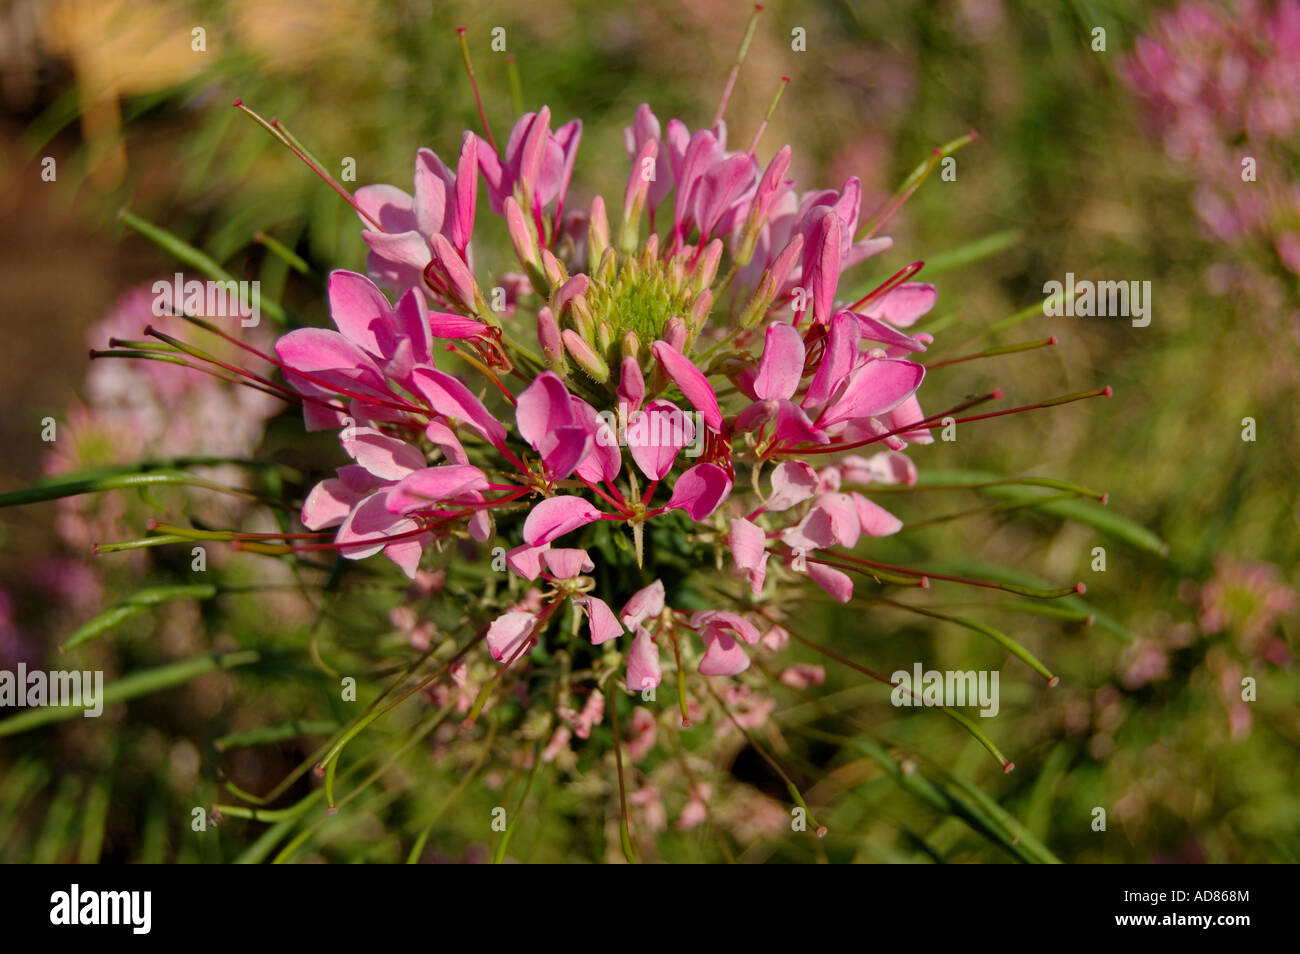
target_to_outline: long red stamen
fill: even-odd
[[[782,76],[776,92],[765,116],[756,131],[747,150],[748,155],[753,156],[757,146],[771,119],[784,93],[790,82],[790,76]]]
[[[858,564],[908,576],[922,577],[984,588],[994,589],[1047,599],[1052,599],[1081,594],[1086,591],[1086,586],[1081,581],[1070,586],[1052,589],[1043,589],[998,581],[969,578],[921,571],[866,559],[837,551],[836,556],[849,563]]]
[[[489,143],[494,152],[500,153],[489,125],[470,55],[466,38],[466,29],[461,27],[456,30],[465,68],[471,85],[479,116]]]
[[[396,395],[392,395],[398,402],[389,401],[375,396],[348,390],[308,372],[289,367],[278,359],[255,352],[265,360],[277,367],[287,375],[293,374],[336,394],[376,406],[381,406],[409,413],[428,415],[430,411],[402,399]],[[151,326],[146,329],[146,333],[193,353],[185,343],[155,330]],[[235,373],[252,374],[245,370],[222,362],[209,356],[203,356],[208,360]],[[237,343],[236,339],[217,331],[219,335]]]
[[[290,369],[277,358],[265,353],[222,330],[219,326],[200,318],[183,313],[173,313],[173,317],[179,317],[225,340],[271,364],[286,373],[291,372],[343,397],[350,397],[370,404],[386,406],[398,410],[428,415],[428,411],[408,402],[403,402],[405,406],[391,404],[375,398],[352,393],[321,381],[309,373]],[[297,390],[260,377],[236,366],[220,365],[234,372],[252,378],[272,387],[284,390],[304,401],[309,401],[334,410],[339,410],[319,397],[304,394]],[[177,339],[173,339],[177,347],[188,347]],[[205,356],[203,360],[216,360]]]
[[[286,401],[288,403],[300,403],[303,396],[286,388],[277,389],[278,385],[260,383],[256,381],[225,374],[215,369],[188,362],[173,353],[163,353],[134,349],[112,350],[90,349],[89,353],[90,359],[109,358],[120,358],[136,360],[152,360],[175,364],[187,369],[207,374],[232,385],[244,386]],[[116,339],[110,339],[110,345],[115,348],[121,348],[123,343]]]
[[[345,549],[354,549],[381,543],[385,545],[392,542],[431,533],[431,528],[427,526],[418,526],[413,530],[342,542],[335,542],[286,546],[286,550],[293,552],[302,552],[326,550],[331,550],[341,552]],[[234,540],[231,547],[237,550],[242,549],[240,540]]]
[[[716,128],[722,119],[742,66],[756,30],[758,18],[763,9],[761,4],[754,4],[754,10],[747,24],[735,61],[730,72],[718,107],[713,120],[712,127]]]
[[[579,476],[579,480],[590,490],[599,496],[618,511],[620,516],[626,517],[630,515],[624,503],[617,501],[586,479]]]
[[[1055,347],[1058,343],[1056,337],[1052,336],[1046,339],[989,349],[984,351],[923,365],[928,370],[966,362],[978,359],[1023,352],[1046,347]]]
[[[990,400],[999,400],[1004,395],[1000,388],[986,394],[962,403],[949,409],[861,441],[850,443],[835,443],[828,445],[808,445],[783,447],[778,450],[772,449],[765,455],[765,459],[778,455],[800,455],[812,453],[835,453],[873,444],[901,433],[905,433],[931,424],[960,411]]]
[[[847,310],[857,312],[867,305],[880,298],[910,278],[922,269],[925,261],[917,261],[903,268],[861,299],[850,306]]]
[[[311,157],[305,151],[293,136],[279,124],[278,120],[274,118],[268,122],[257,113],[246,106],[241,99],[236,99],[233,105],[255,120],[291,151],[319,177],[337,193],[379,232],[388,231],[357,203],[354,197]]]

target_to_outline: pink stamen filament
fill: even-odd
[[[880,298],[910,278],[922,269],[925,261],[919,261],[906,266],[871,292],[849,307],[847,310],[857,312],[867,305]]]
[[[716,128],[722,120],[724,114],[756,29],[758,17],[764,7],[760,4],[754,4],[754,10],[747,24],[736,59],[730,72],[723,91],[721,99],[713,120],[712,128]]]
[[[489,143],[492,149],[499,154],[499,150],[489,125],[472,63],[466,38],[466,28],[460,27],[456,30],[464,64],[472,89],[479,117]]]
[[[966,362],[983,358],[998,356],[1055,346],[1059,343],[1054,335],[1046,339],[998,348],[990,349],[980,352],[923,365],[928,370]]]
[[[762,459],[767,459],[779,453],[783,455],[800,455],[812,453],[835,453],[873,444],[892,436],[925,427],[953,414],[987,401],[1001,399],[1003,392],[999,388],[991,392],[915,422],[900,426],[868,439],[852,443],[834,443],[827,445],[798,445],[769,449]]]
[[[345,189],[327,172],[301,150],[280,128],[278,120],[274,118],[268,122],[244,104],[241,99],[237,99],[233,105],[248,115],[270,132],[351,206],[378,231],[383,232],[388,231],[358,204],[353,196]]]

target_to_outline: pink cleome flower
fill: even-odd
[[[616,238],[599,195],[582,215],[562,215],[582,126],[575,120],[552,132],[550,110],[527,114],[513,128],[504,155],[467,132],[454,173],[428,149],[417,155],[414,194],[386,185],[357,190],[372,278],[398,296],[395,306],[370,278],[344,270],[332,273],[328,293],[335,329],[300,329],[281,337],[275,350],[288,382],[301,395],[308,428],[338,428],[343,449],[353,461],[310,493],[301,517],[312,532],[335,528],[333,547],[353,560],[382,552],[413,578],[425,551],[452,536],[492,539],[496,520],[526,512],[505,562],[511,573],[549,586],[540,607],[514,607],[491,623],[486,635],[493,657],[508,664],[532,648],[546,622],[566,599],[587,618],[593,646],[630,634],[625,653],[628,689],[652,689],[661,679],[658,640],[668,626],[696,631],[705,647],[697,668],[706,675],[743,672],[761,630],[739,613],[666,610],[659,580],[633,597],[619,618],[592,586],[589,551],[555,544],[602,520],[629,528],[641,563],[646,525],[675,512],[705,526],[725,507],[725,541],[757,600],[772,556],[792,565],[840,602],[852,598],[853,582],[816,553],[900,530],[900,521],[845,483],[913,481],[916,471],[899,451],[932,438],[915,395],[926,372],[913,358],[931,339],[905,330],[934,305],[934,287],[896,278],[854,304],[838,298],[842,274],[892,243],[859,231],[860,183],[799,194],[787,177],[792,151],[785,146],[763,167],[750,149],[728,150],[726,125],[693,131],[677,119],[664,126],[645,104],[624,133],[631,164]],[[534,301],[536,353],[520,343],[533,329],[493,311],[473,268],[472,240],[480,175],[527,278],[511,304]],[[816,471],[806,457],[873,445],[885,449]],[[738,466],[766,479],[771,491],[734,495]],[[438,365],[447,351],[478,372],[471,380]]]

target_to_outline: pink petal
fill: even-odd
[[[627,356],[622,360],[620,381],[617,391],[617,398],[620,406],[626,406],[625,414],[629,416],[641,407],[646,394],[646,388],[644,378],[637,360],[631,356]]]
[[[572,397],[575,423],[581,424],[593,437],[591,448],[574,471],[579,477],[593,483],[609,482],[615,479],[621,470],[622,455],[614,429],[596,411],[591,405],[579,398]]]
[[[325,329],[304,328],[292,331],[280,338],[275,345],[276,354],[289,372],[298,371],[309,373],[319,379],[327,379],[320,371],[344,371],[350,379],[370,385],[375,389],[382,389],[384,385],[383,375],[370,355],[339,333]]]
[[[595,568],[586,550],[575,548],[563,548],[561,549],[549,549],[542,552],[542,558],[552,576],[558,579],[571,579],[577,577],[580,573],[589,572]]]
[[[657,687],[662,679],[659,651],[646,628],[638,626],[633,640],[627,654],[626,686],[629,691],[642,692]]]
[[[704,374],[687,358],[663,341],[656,341],[652,346],[652,352],[670,378],[675,382],[686,398],[703,416],[705,423],[714,430],[720,432],[722,428],[722,417],[715,393]]]
[[[828,515],[831,523],[831,532],[836,543],[847,548],[852,548],[858,541],[862,529],[859,519],[859,510],[851,496],[841,493],[824,493],[818,498],[817,507]]]
[[[412,196],[394,186],[382,184],[364,186],[355,190],[353,197],[359,207],[370,216],[387,232],[399,232],[412,231],[417,228],[417,221],[412,209],[413,203]],[[370,223],[363,219],[368,230],[372,228]]]
[[[722,610],[709,610],[695,613],[690,618],[690,625],[703,632],[711,630],[725,630],[735,633],[752,646],[760,641],[761,635],[753,624],[739,614]]]
[[[425,429],[425,435],[428,440],[439,447],[448,461],[459,464],[468,462],[468,457],[455,433],[446,424],[436,420],[431,420]]]
[[[429,330],[432,336],[441,339],[469,339],[484,336],[488,327],[484,322],[447,312],[429,312],[427,316]]]
[[[679,451],[694,439],[695,425],[677,406],[666,400],[656,399],[630,421],[626,429],[626,442],[632,457],[644,474],[652,480],[660,480],[670,471]]]
[[[803,405],[810,408],[824,405],[852,370],[857,355],[860,336],[860,325],[852,312],[841,312],[832,317],[826,346],[822,358],[805,394]]]
[[[910,427],[926,418],[924,413],[915,394],[912,394],[889,413],[889,429]],[[929,427],[921,426],[913,429],[899,432],[898,436],[905,440],[920,444],[932,444],[934,439]]]
[[[486,489],[488,483],[485,475],[476,467],[466,464],[449,464],[418,470],[402,479],[389,493],[388,506],[391,513],[408,513],[415,510],[429,509],[440,501],[461,497],[472,491]]]
[[[573,603],[581,608],[588,617],[592,645],[600,645],[623,634],[623,628],[607,603],[597,597],[589,596],[573,597]]]
[[[766,540],[764,530],[745,518],[735,517],[730,519],[728,541],[734,561],[739,568],[748,570],[758,565],[766,555]]]
[[[444,231],[447,220],[448,192],[454,181],[454,175],[442,160],[430,149],[421,147],[417,152],[414,176],[414,197],[413,208],[419,232],[427,236]]]
[[[880,343],[891,349],[909,352],[925,352],[927,347],[916,337],[910,336],[875,318],[859,314],[855,316],[862,333],[862,337],[866,340]]]
[[[376,429],[367,427],[355,427],[344,432],[341,443],[347,453],[368,471],[378,477],[389,480],[400,480],[413,472],[428,466],[424,454],[417,448],[395,437],[391,437]]]
[[[537,619],[532,613],[517,611],[510,611],[497,618],[490,624],[486,639],[489,650],[493,658],[498,661],[505,661],[514,657],[531,633]]]
[[[669,509],[685,509],[693,520],[700,521],[709,516],[729,495],[733,483],[721,467],[711,463],[701,463],[687,470],[678,478],[674,486],[672,495],[667,505]]]
[[[630,630],[638,626],[647,619],[657,617],[663,612],[665,605],[665,589],[661,580],[657,580],[641,589],[630,598],[622,610],[621,618],[624,625]]]
[[[736,566],[747,573],[753,595],[757,596],[761,592],[765,576],[765,570],[769,555],[766,549],[766,540],[764,530],[746,519],[737,517],[730,520],[728,540]]]
[[[418,287],[411,287],[403,294],[393,312],[395,329],[402,340],[409,342],[412,356],[416,363],[432,364],[432,338],[430,332],[430,319],[443,315],[440,313],[430,314],[427,310],[423,293]]]
[[[553,371],[544,371],[517,397],[516,420],[519,433],[532,446],[537,449],[542,438],[559,427],[574,423],[573,409],[569,394],[562,380]]]
[[[905,455],[894,451],[882,451],[866,459],[853,455],[845,456],[841,461],[844,479],[851,483],[862,483],[877,482],[885,484],[902,484],[910,486],[915,484],[917,479],[917,469],[915,463]]]
[[[805,347],[802,335],[792,325],[777,321],[767,327],[762,357],[753,386],[754,394],[761,399],[788,399],[792,397],[799,385],[804,369]]]
[[[380,552],[389,542],[386,537],[414,530],[418,527],[413,520],[391,514],[386,507],[386,492],[379,491],[364,499],[353,509],[336,534],[335,541],[339,545],[339,553],[347,559],[361,559]]]
[[[830,438],[822,429],[815,425],[803,408],[788,400],[777,401],[776,426],[772,435],[780,442],[797,444],[808,443],[825,444],[830,442]]]
[[[383,552],[384,556],[398,566],[410,580],[414,580],[422,557],[424,546],[423,537],[413,537],[393,542],[384,547]]]
[[[935,286],[926,283],[908,282],[898,286],[866,310],[867,316],[875,318],[882,318],[899,327],[909,327],[933,308],[937,297]]]
[[[824,429],[836,423],[852,419],[877,416],[893,409],[915,392],[925,374],[923,366],[908,361],[882,358],[869,360],[853,372],[843,393],[822,415],[816,423]]]
[[[731,636],[724,632],[715,632],[705,639],[707,649],[699,664],[698,671],[701,675],[712,676],[734,676],[748,669],[750,660],[743,648]]]
[[[301,521],[308,530],[315,531],[341,524],[360,498],[359,494],[346,487],[339,479],[329,478],[317,484],[308,495],[302,508]]]
[[[454,246],[463,254],[470,241],[474,226],[478,180],[477,137],[467,131],[463,136],[455,183],[455,203],[449,233]]]
[[[488,441],[498,448],[503,447],[506,435],[504,426],[491,415],[475,395],[462,383],[450,375],[435,369],[418,368],[413,373],[414,386],[424,395],[433,409],[444,416],[465,421],[485,436]]]
[[[793,460],[783,462],[775,467],[770,478],[773,492],[766,504],[766,510],[777,512],[784,511],[812,497],[817,489],[819,481],[816,472],[806,462]]]
[[[852,493],[859,523],[863,532],[870,536],[875,537],[890,535],[899,531],[903,525],[901,520],[868,498],[858,493]]]
[[[780,539],[788,546],[805,554],[813,550],[831,547],[836,541],[831,515],[825,510],[819,507],[813,507],[797,525],[781,530]]]
[[[336,270],[329,275],[328,294],[331,316],[337,328],[348,340],[375,355],[382,354],[375,332],[386,324],[391,313],[391,307],[385,295],[365,276],[346,270]]]
[[[550,545],[530,546],[525,544],[507,551],[505,555],[505,561],[508,568],[517,575],[530,580],[534,580],[540,575],[542,558]]]
[[[559,426],[546,433],[539,442],[537,449],[541,456],[548,475],[553,480],[561,480],[568,477],[579,463],[589,454],[594,443],[592,434],[583,426],[575,425]]]
[[[422,234],[415,230],[394,233],[378,232],[367,229],[362,231],[362,237],[370,251],[367,260],[367,269],[377,279],[392,289],[399,290],[417,286],[422,282],[424,269],[431,260],[429,244]]]
[[[825,680],[825,672],[824,667],[810,664],[795,664],[782,670],[778,678],[784,684],[799,690],[803,690],[815,685],[821,685]]]
[[[833,312],[835,295],[841,268],[841,234],[843,226],[838,215],[829,209],[815,224],[803,254],[802,281],[805,289],[812,297],[813,320],[818,323],[826,323]]]
[[[829,595],[839,602],[844,603],[848,602],[853,596],[853,584],[851,578],[839,570],[809,560],[806,565],[809,577]]]
[[[525,521],[523,531],[524,540],[532,546],[546,543],[600,518],[601,512],[585,499],[575,496],[567,495],[548,498],[540,502],[533,507]]]

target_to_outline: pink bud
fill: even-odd
[[[662,337],[665,342],[676,351],[680,353],[683,349],[687,340],[688,330],[680,317],[671,317],[664,326]]]
[[[561,336],[565,347],[570,357],[594,380],[601,383],[608,381],[610,374],[608,366],[602,357],[572,329],[564,329]]]
[[[474,225],[478,184],[477,137],[467,131],[464,135],[457,170],[455,193],[455,208],[450,233],[452,241],[458,251],[463,255],[470,241]]]
[[[504,210],[508,233],[517,257],[523,265],[541,269],[541,264],[538,252],[538,247],[533,227],[527,220],[513,196],[508,196],[504,202]]]
[[[717,271],[723,250],[723,242],[715,237],[706,247],[699,263],[696,281],[696,288],[701,291],[708,288],[712,284]]]
[[[599,263],[605,249],[609,247],[609,227],[604,200],[598,195],[593,198],[588,224],[588,260],[592,263]]]
[[[769,269],[769,273],[773,281],[774,294],[779,294],[796,262],[800,259],[804,245],[802,235],[796,234],[773,262]]]
[[[566,280],[567,275],[563,267],[551,252],[544,248],[540,251],[543,272],[553,287],[561,284]]]
[[[544,356],[553,369],[557,363],[563,366],[564,356],[561,335],[559,327],[550,308],[545,306],[539,309],[537,317],[537,332],[538,340]]]
[[[641,214],[643,210],[654,170],[659,145],[656,140],[650,139],[645,142],[633,163],[625,191],[623,210],[623,230],[621,238],[624,249],[629,251],[636,245],[636,235]]]
[[[467,307],[478,310],[482,297],[473,275],[459,253],[442,234],[434,234],[431,238],[433,258],[448,280],[451,290]]]

